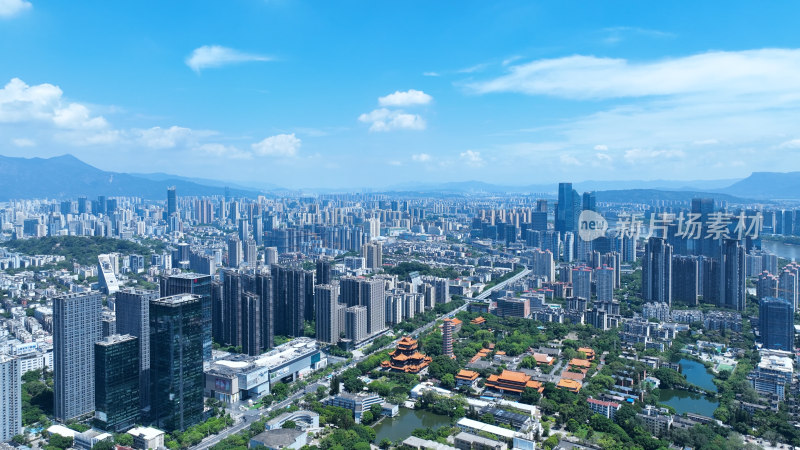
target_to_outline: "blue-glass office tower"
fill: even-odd
[[[201,297],[201,301],[203,313],[203,357],[204,361],[210,362],[212,351],[212,312],[211,283],[212,279],[210,275],[199,274],[195,273],[181,273],[183,274],[172,275],[166,278],[162,277],[160,281],[160,297],[166,297],[185,293],[197,295]]]
[[[567,232],[576,232],[578,227],[578,221],[582,200],[578,193],[572,187],[572,183],[559,183],[558,194],[558,201],[555,212],[555,230],[563,234]]]
[[[117,433],[125,431],[131,428],[140,421],[139,368],[139,347],[138,340],[135,336],[115,334],[107,337],[95,344],[95,425],[104,430]]]
[[[760,301],[759,314],[759,331],[763,347],[768,349],[788,351],[792,352],[794,349],[794,305],[788,300],[772,297],[765,297]]]
[[[157,427],[170,432],[176,430],[184,430],[203,421],[204,399],[203,344],[203,310],[200,295],[180,294],[150,301],[151,387],[150,415],[152,423]]]

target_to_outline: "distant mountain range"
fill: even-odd
[[[0,200],[40,198],[76,198],[83,195],[93,198],[99,195],[114,196],[135,196],[151,199],[159,199],[166,198],[166,189],[170,186],[175,186],[180,195],[190,195],[207,196],[224,194],[224,185],[212,186],[176,176],[165,176],[158,179],[144,175],[136,175],[103,171],[83,162],[70,154],[51,158],[20,158],[0,156]],[[258,190],[248,190],[237,188],[230,188],[230,194],[237,196],[254,196],[258,194]]]
[[[196,196],[222,195],[226,186],[232,196],[251,197],[262,194],[288,191],[277,186],[266,184],[259,188],[233,182],[180,176],[162,173],[120,173],[104,171],[87,164],[71,155],[49,158],[21,158],[0,156],[0,200],[39,198],[75,198],[79,196],[135,196],[151,199],[164,199],[168,186],[176,186],[179,195]],[[800,199],[800,172],[755,172],[748,177],[741,179],[678,181],[674,180],[632,181],[586,181],[573,183],[577,191],[597,191],[598,201],[620,201],[641,202],[651,200],[683,200],[694,197],[712,197],[716,199],[735,202],[744,199],[768,200]],[[476,193],[512,193],[555,196],[558,183],[536,184],[521,186],[501,185],[477,181],[441,183],[405,183],[382,189],[368,189],[375,192],[463,194]],[[301,192],[344,192],[346,189],[305,189]]]

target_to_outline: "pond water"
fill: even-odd
[[[682,374],[686,377],[687,381],[706,390],[717,392],[717,388],[713,381],[713,374],[707,370],[704,365],[696,361],[685,359],[681,359],[679,362],[682,370]]]
[[[689,413],[694,413],[709,417],[713,417],[713,413],[720,404],[717,400],[707,396],[683,390],[671,389],[661,389],[660,392],[659,402],[672,407],[678,414]]]
[[[713,417],[713,413],[720,403],[715,399],[704,395],[683,390],[673,389],[660,389],[659,402],[673,407],[678,414],[689,413],[689,412],[709,417]],[[717,392],[717,388],[713,383],[713,374],[708,371],[703,364],[692,360],[682,359],[680,361],[682,372],[690,383],[710,391]]]
[[[391,418],[384,418],[380,423],[375,426],[376,436],[375,443],[379,443],[383,439],[387,438],[395,443],[403,440],[411,435],[412,431],[418,428],[429,428],[436,429],[444,425],[450,425],[451,419],[447,416],[434,414],[424,410],[417,410],[405,408],[400,408],[398,416]]]

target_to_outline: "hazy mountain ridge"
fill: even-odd
[[[180,195],[224,195],[224,188],[219,186],[208,186],[177,177],[155,180],[124,173],[109,172],[98,169],[68,154],[50,158],[20,158],[0,156],[0,200],[42,198],[75,198],[81,196],[93,198],[99,195],[112,196],[135,196],[151,199],[159,199],[166,198],[166,189],[170,186],[175,186]],[[231,194],[239,196],[258,196],[258,191],[254,190],[231,189]]]
[[[347,192],[347,189],[313,189],[287,190],[264,182],[263,189],[251,188],[235,182],[180,176],[163,173],[134,174],[103,171],[69,155],[48,158],[21,158],[0,156],[0,200],[36,198],[75,198],[79,196],[137,196],[150,199],[164,199],[167,186],[176,186],[179,195],[196,196],[222,195],[227,185],[231,195],[251,197],[268,192],[312,192],[316,193]],[[765,200],[780,199],[800,199],[800,172],[755,172],[745,179],[677,181],[673,180],[629,181],[585,181],[573,183],[577,191],[597,191],[599,201],[640,202],[654,199],[667,200],[678,200],[702,196],[729,201],[740,201],[744,198]],[[490,193],[513,193],[556,197],[557,183],[532,184],[524,186],[502,185],[478,181],[436,183],[406,183],[385,188],[353,189],[349,191],[411,193],[470,194]]]

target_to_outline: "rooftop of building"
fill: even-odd
[[[457,379],[461,379],[468,380],[472,381],[478,378],[479,374],[478,372],[463,369],[459,371],[459,372],[456,376]]]
[[[187,304],[199,301],[201,297],[198,295],[190,294],[182,293],[184,294],[179,294],[152,300],[151,299],[151,304],[173,307],[181,306]]]
[[[150,427],[136,427],[136,428],[129,429],[127,433],[144,439],[149,440],[153,439],[165,434],[165,432],[156,428]]]
[[[557,385],[558,388],[562,388],[573,391],[577,392],[581,389],[582,385],[581,383],[575,380],[568,379],[562,378]]]
[[[257,356],[252,356],[241,354],[230,354],[221,359],[213,361],[210,371],[231,376],[238,373],[246,372],[252,369],[265,367],[270,369],[282,366],[296,360],[307,356],[319,350],[318,342],[313,339],[305,337],[299,337],[280,345],[267,352]]]
[[[503,447],[504,443],[498,441],[462,431],[458,433],[454,439],[468,442],[480,444],[479,447],[483,446],[486,448],[493,448],[499,445]]]
[[[465,417],[458,420],[457,424],[459,427],[477,431],[484,431],[501,437],[510,439],[514,437],[516,433],[511,430],[497,426],[488,424],[474,420]]]
[[[606,407],[612,407],[616,408],[620,407],[620,403],[606,401],[595,399],[590,397],[586,400],[590,403]]]
[[[104,338],[101,340],[96,342],[97,345],[108,346],[123,342],[135,340],[137,339],[136,337],[131,335],[126,335],[114,334]]]
[[[305,433],[304,431],[286,428],[288,429],[280,428],[282,429],[268,430],[261,433],[252,438],[252,439],[270,448],[281,448],[288,447],[293,444],[294,444],[298,437]]]
[[[210,278],[210,275],[190,272],[186,272],[188,273],[182,273],[170,275],[168,278],[187,279]]]

